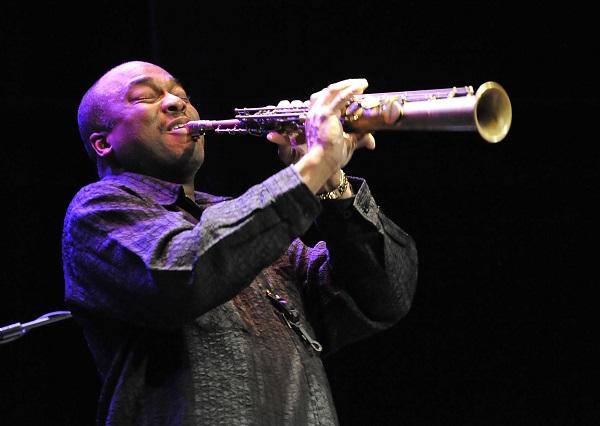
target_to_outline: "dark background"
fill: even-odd
[[[420,255],[420,277],[413,308],[406,318],[391,330],[342,350],[326,361],[342,425],[593,425],[600,417],[596,299],[597,248],[592,210],[597,194],[598,93],[592,81],[594,14],[570,3],[552,7],[542,2],[410,2],[157,2],[46,2],[41,5],[4,1],[0,16],[0,92],[2,124],[1,195],[4,216],[1,282],[0,326],[30,321],[47,312],[64,309],[60,245],[62,219],[68,203],[79,187],[96,179],[95,170],[85,155],[76,128],[76,110],[81,95],[105,70],[126,60],[139,59],[157,62],[182,80],[203,118],[232,119],[234,107],[261,106],[283,99],[304,99],[331,82],[350,77],[367,77],[370,92],[416,90],[480,84],[491,79],[503,85],[511,97],[514,123],[508,136],[500,144],[487,144],[474,133],[380,132],[375,152],[358,152],[346,169],[349,174],[366,177],[381,208],[416,239]],[[83,338],[71,319],[35,329],[20,339],[0,346],[0,424],[92,425],[99,384]],[[198,188],[215,194],[238,194],[281,168],[272,145],[256,137],[214,137],[207,139],[207,160],[198,177]]]

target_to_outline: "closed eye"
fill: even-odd
[[[185,92],[181,91],[178,92],[180,93],[172,92],[170,93],[178,97],[187,103],[190,103],[191,97],[192,96],[188,96]]]
[[[135,103],[142,102],[144,102],[151,103],[156,101],[157,99],[157,97],[138,97],[131,100]]]

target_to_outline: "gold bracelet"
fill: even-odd
[[[341,197],[346,191],[348,187],[349,183],[346,174],[340,168],[341,178],[339,186],[331,191],[325,193],[317,194],[318,197],[322,200],[333,200]]]

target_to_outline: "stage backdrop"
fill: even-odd
[[[76,111],[81,94],[107,69],[125,60],[149,60],[164,66],[184,82],[203,118],[232,119],[236,107],[264,106],[285,99],[303,99],[332,82],[351,77],[367,77],[370,92],[416,90],[480,84],[493,79],[505,87],[513,104],[513,125],[504,142],[488,145],[475,133],[377,132],[375,152],[357,152],[346,173],[366,178],[380,207],[416,240],[420,256],[418,288],[411,313],[393,329],[343,350],[325,360],[342,425],[549,425],[593,425],[599,416],[598,394],[588,389],[598,381],[595,301],[596,271],[592,200],[597,197],[598,167],[596,122],[600,101],[589,74],[591,28],[586,10],[541,6],[529,12],[502,2],[321,2],[130,2],[99,1],[89,5],[54,2],[35,5],[4,1],[0,22],[2,149],[3,251],[1,266],[0,326],[28,322],[46,313],[64,309],[60,239],[65,208],[78,188],[96,179],[95,169],[83,152],[76,125]],[[32,330],[22,338],[0,346],[1,373],[0,423],[7,425],[92,425],[100,383],[79,328],[70,319]],[[210,136],[206,142],[206,162],[198,177],[198,188],[211,193],[236,195],[281,169],[274,145],[253,136]]]

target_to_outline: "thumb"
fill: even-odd
[[[374,150],[376,146],[375,139],[372,133],[365,133],[367,134],[358,135],[357,140],[356,148],[365,148],[370,150]]]
[[[277,132],[269,132],[266,137],[269,141],[274,143],[278,145],[289,145],[289,142],[287,138],[281,134]]]

